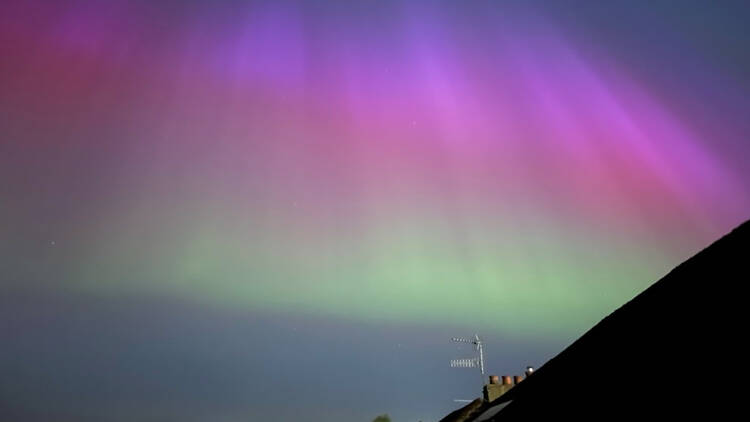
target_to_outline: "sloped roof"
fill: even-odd
[[[476,399],[461,408],[457,409],[440,420],[439,422],[464,422],[473,419],[475,415],[483,409],[487,405],[480,399]]]
[[[745,360],[748,356],[748,332],[747,317],[750,304],[744,290],[750,281],[750,222],[746,222],[733,231],[674,269],[663,278],[600,322],[562,352],[493,404],[509,402],[491,421],[569,417],[592,419],[653,416],[708,416],[713,418],[730,415],[739,410],[746,389],[736,387],[734,382],[746,382]]]

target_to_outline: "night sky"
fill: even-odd
[[[471,350],[449,343],[452,336],[483,335],[489,373],[515,374],[544,363],[606,315],[750,215],[750,6],[747,2],[451,1],[31,1],[9,0],[0,8],[0,412],[20,420],[132,421],[368,421],[385,412],[398,421],[436,420],[460,405],[452,401],[480,396],[479,372],[448,367],[449,359],[471,357]]]

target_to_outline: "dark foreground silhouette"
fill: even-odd
[[[746,318],[750,305],[744,290],[750,278],[750,222],[747,222],[677,267],[656,283],[604,319],[566,349],[509,392],[464,420],[473,420],[488,408],[504,403],[504,407],[489,421],[553,418],[571,418],[604,420],[625,417],[668,417],[709,417],[715,419],[744,414],[746,395],[746,368],[748,329]]]

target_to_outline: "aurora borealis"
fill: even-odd
[[[460,352],[447,343],[449,336],[480,332],[497,346],[488,350],[492,371],[515,371],[529,363],[540,365],[589,327],[685,259],[750,216],[749,91],[748,8],[741,3],[653,2],[459,2],[32,1],[9,1],[0,6],[0,284],[7,341],[19,344],[0,354],[0,367],[16,377],[0,386],[0,397],[43,397],[64,402],[65,392],[39,386],[57,376],[35,370],[38,361],[64,362],[67,385],[78,385],[78,400],[104,384],[105,410],[63,410],[76,419],[107,420],[109,400],[146,383],[155,390],[117,403],[120,414],[182,420],[267,420],[284,406],[284,377],[302,373],[314,384],[295,408],[295,420],[366,420],[387,411],[398,420],[439,418],[456,394],[472,395],[472,375],[447,368],[447,357]],[[75,375],[85,356],[120,361],[134,349],[133,358],[96,383]],[[414,392],[428,373],[445,379],[446,391]],[[186,382],[180,369],[164,369],[161,358],[202,369]],[[57,347],[65,336],[64,356],[28,353],[43,345]],[[218,398],[189,411],[193,395]],[[275,348],[254,339],[270,337],[287,347]],[[92,339],[109,331],[129,334]],[[140,369],[156,375],[124,376]],[[328,353],[340,364],[331,369]]]

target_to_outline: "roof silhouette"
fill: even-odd
[[[674,269],[640,294],[605,318],[524,381],[490,405],[506,404],[490,421],[502,421],[522,417],[534,420],[549,417],[568,417],[594,419],[629,417],[712,417],[729,416],[743,410],[745,388],[737,387],[745,383],[748,333],[746,318],[750,305],[743,291],[750,279],[750,220]]]

